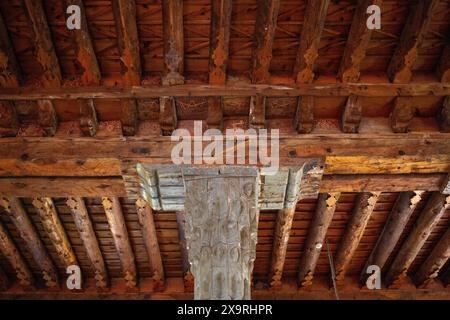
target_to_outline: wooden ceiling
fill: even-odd
[[[280,163],[287,164],[295,158],[323,158],[325,166],[318,199],[301,200],[290,218],[275,211],[261,211],[260,215],[253,295],[257,298],[333,298],[329,280],[330,269],[325,243],[316,262],[305,252],[314,239],[328,239],[330,252],[347,275],[339,287],[342,298],[449,298],[450,268],[448,257],[450,214],[448,194],[450,163],[450,0],[359,0],[270,0],[134,0],[12,0],[0,2],[0,195],[28,220],[28,232],[19,229],[6,205],[0,206],[0,298],[23,297],[50,298],[103,297],[192,298],[192,287],[178,212],[154,212],[135,204],[139,197],[135,163],[170,163],[171,133],[178,128],[192,129],[194,120],[202,121],[204,128],[267,128],[280,130]],[[371,291],[361,289],[361,274],[395,213],[401,199],[409,199],[400,210],[411,210],[409,219],[395,228],[398,238],[383,253],[388,256],[382,271],[390,277],[391,288]],[[70,292],[63,287],[68,256],[80,265],[86,285],[82,292]],[[365,26],[367,5],[381,5],[382,29],[370,31]],[[72,4],[82,6],[81,30],[67,30],[65,8]],[[360,239],[352,240],[355,228],[364,218],[358,209],[367,197],[376,197]],[[324,206],[333,207],[331,224],[321,237],[315,233],[316,218]],[[55,241],[45,219],[56,215],[61,222]],[[316,271],[302,278],[302,264],[313,264]],[[78,202],[76,211],[66,203],[73,196]],[[47,284],[55,277],[61,286],[56,290]],[[283,248],[279,237],[288,234],[290,240]],[[423,191],[412,206],[413,191]],[[142,217],[153,217],[154,223],[142,223]],[[336,199],[336,206],[326,204],[330,196]],[[292,228],[279,228],[287,218]],[[37,198],[47,214],[39,214]],[[30,238],[44,245],[30,247]],[[403,274],[402,266],[408,276],[398,283]],[[126,229],[118,227],[124,218]]]

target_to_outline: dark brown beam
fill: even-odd
[[[450,207],[450,195],[443,195],[438,192],[434,192],[432,196],[423,210],[415,223],[415,226],[402,245],[389,270],[386,276],[385,281],[387,285],[395,284],[405,278],[409,268],[428,237],[448,207]]]
[[[163,135],[171,135],[173,131],[177,128],[177,115],[176,110],[175,99],[171,97],[161,97],[160,100],[160,116],[159,121],[161,129]]]
[[[441,132],[450,133],[450,96],[447,96],[444,100],[444,101],[438,112],[437,119],[439,126]]]
[[[362,107],[360,97],[353,95],[348,97],[345,107],[342,114],[341,123],[341,128],[344,133],[358,133],[360,124],[362,117]]]
[[[153,285],[155,289],[159,290],[163,289],[164,285],[165,278],[163,264],[159,246],[157,236],[156,229],[153,217],[153,212],[150,206],[146,201],[141,198],[139,198],[136,203],[137,212],[144,240],[144,244],[146,249],[152,273]]]
[[[397,97],[395,100],[395,104],[392,112],[390,115],[391,127],[393,132],[398,133],[405,133],[409,131],[409,126],[413,118],[416,111],[415,107],[412,103],[412,99],[409,97]]]
[[[54,287],[58,286],[58,273],[44,245],[41,241],[30,219],[28,214],[23,207],[21,202],[18,198],[10,197],[12,198],[0,197],[0,204],[4,209],[11,221],[15,226],[37,265],[41,271],[42,277],[47,287]]]
[[[15,271],[17,279],[21,286],[28,288],[34,287],[34,279],[32,274],[30,270],[24,260],[21,254],[7,231],[0,221],[0,251],[2,254],[9,262]]]
[[[441,55],[437,70],[438,75],[441,80],[441,82],[450,82],[450,44],[447,44],[444,49]]]
[[[255,47],[253,51],[252,62],[251,77],[252,83],[269,83],[270,77],[269,69],[272,57],[272,49],[275,32],[277,25],[277,21],[280,4],[280,0],[263,0],[258,3],[257,16],[255,28]]]
[[[13,88],[19,86],[21,73],[19,69],[20,68],[16,58],[12,43],[11,43],[7,28],[2,16],[0,12],[0,87]]]
[[[310,83],[314,80],[315,74],[314,68],[318,55],[320,41],[326,18],[328,6],[330,1],[328,0],[308,0],[307,2],[300,40],[294,72],[295,79],[297,84],[301,84]]]
[[[440,271],[450,257],[450,228],[448,228],[444,235],[441,238],[434,248],[425,261],[420,267],[414,277],[415,281],[418,286],[424,286],[428,283],[433,279],[437,277]]]
[[[184,46],[183,23],[183,0],[168,0],[162,2],[163,22],[164,44],[164,56],[165,60],[166,74],[162,82],[167,85],[171,85],[182,84],[184,81],[183,75],[184,69]]]
[[[122,267],[123,276],[126,282],[126,288],[134,288],[137,284],[137,272],[134,254],[132,249],[120,203],[119,198],[115,197],[103,197],[102,202],[108,222],[114,241],[117,252],[119,256]]]
[[[0,137],[16,136],[19,130],[19,121],[15,106],[12,102],[6,101],[0,101]]]
[[[333,217],[340,195],[340,193],[321,193],[318,198],[317,207],[311,223],[309,227],[306,240],[301,257],[298,278],[298,283],[300,287],[311,286],[316,266],[324,243],[326,234]]]
[[[61,222],[53,202],[51,198],[41,197],[43,198],[35,198],[32,202],[40,218],[42,225],[55,249],[59,259],[66,268],[72,265],[78,265],[77,259]]]
[[[339,70],[339,78],[344,82],[356,82],[359,80],[360,72],[360,66],[366,55],[366,51],[370,41],[372,33],[371,29],[367,28],[366,23],[368,18],[367,9],[370,5],[376,5],[381,6],[382,0],[359,0],[353,18],[344,53]]]
[[[96,288],[106,288],[109,284],[109,279],[106,267],[95,233],[94,229],[83,199],[79,197],[69,197],[66,202],[67,206],[71,209],[72,216],[76,227],[79,233],[85,249],[91,263],[95,271]]]
[[[124,136],[132,136],[136,134],[138,129],[138,113],[137,109],[136,100],[132,99],[121,99],[121,118],[122,132]]]
[[[37,100],[38,112],[38,123],[42,128],[46,136],[54,136],[56,132],[58,124],[58,121],[55,109],[52,100]]]
[[[380,192],[374,192],[372,193],[362,193],[357,196],[351,218],[346,227],[346,230],[336,253],[335,262],[335,271],[337,283],[342,283],[345,277],[346,272],[356,250],[362,237],[371,215],[379,198]]]
[[[424,0],[422,1],[414,1],[410,8],[407,20],[403,29],[399,43],[391,59],[387,72],[390,79],[393,83],[406,83],[410,81],[412,77],[412,70],[417,59],[418,55],[418,51],[423,42],[426,33],[433,17],[436,12],[437,5],[440,0]]]
[[[95,136],[97,132],[98,128],[98,123],[96,110],[92,99],[85,100],[78,100],[78,102],[80,113],[80,126],[84,136]]]
[[[266,101],[265,97],[261,96],[253,96],[252,98],[251,96],[249,115],[249,127],[251,128],[260,129],[265,128],[265,119],[266,121],[265,112],[265,101]]]
[[[9,285],[9,280],[6,274],[0,264],[0,292],[2,291],[6,291],[8,289]]]
[[[188,257],[188,253],[185,232],[185,212],[177,212],[176,214],[178,229],[179,240],[181,255],[182,266],[183,276],[183,284],[185,292],[194,292],[194,279],[192,274],[190,271],[190,265]]]
[[[229,49],[229,43],[231,19],[232,5],[232,0],[219,0],[211,2],[211,22],[210,45],[209,77],[209,84],[226,84],[226,78]]]
[[[298,98],[296,114],[294,120],[294,126],[298,133],[309,133],[313,130],[314,126],[314,96],[302,96]]]
[[[222,97],[208,97],[208,113],[206,122],[209,129],[217,129],[222,130],[223,122],[223,102]]]
[[[411,215],[420,201],[422,192],[419,191],[402,192],[397,198],[382,232],[365,265],[362,271],[361,283],[364,283],[367,279],[368,275],[366,272],[368,266],[372,265],[376,265],[383,269],[388,258],[394,249]]]
[[[441,277],[442,282],[446,288],[450,288],[450,268],[446,268],[448,269],[446,271],[445,269]]]

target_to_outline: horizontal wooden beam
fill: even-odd
[[[129,88],[123,87],[83,87],[43,88],[24,87],[16,88],[0,88],[0,100],[78,99],[110,99],[133,98],[142,99],[169,96],[175,97],[198,96],[230,96],[245,97],[258,95],[262,96],[277,97],[283,96],[292,97],[305,95],[318,96],[345,96],[354,95],[371,97],[404,96],[445,96],[450,95],[450,83],[430,82],[416,82],[404,84],[378,83],[319,83],[303,84],[298,86],[273,84],[242,84],[236,85],[186,84],[167,86],[134,86]]]

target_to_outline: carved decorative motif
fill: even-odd
[[[176,45],[175,39],[169,39],[169,49],[165,56],[165,63],[168,71],[167,75],[163,79],[163,85],[175,85],[184,83],[184,77],[178,72],[180,64],[184,58],[179,55],[177,50]]]

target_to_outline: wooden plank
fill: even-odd
[[[447,96],[444,101],[438,112],[437,119],[439,126],[441,132],[449,133],[450,131],[450,96]]]
[[[80,126],[84,136],[95,136],[97,132],[98,128],[98,123],[96,110],[92,98],[87,100],[78,100],[78,103],[80,111]]]
[[[344,133],[358,133],[360,124],[362,117],[362,107],[360,97],[352,95],[347,100],[346,105],[343,111],[341,119],[341,128]]]
[[[336,279],[338,283],[342,283],[344,280],[346,272],[356,250],[363,235],[368,222],[373,211],[376,203],[381,192],[375,192],[371,193],[359,193],[355,201],[355,206],[352,213],[352,216],[346,227],[346,230],[336,253],[335,262],[335,269]]]
[[[194,279],[192,274],[190,270],[190,265],[188,257],[188,253],[186,240],[185,229],[185,212],[177,212],[176,215],[177,223],[178,227],[179,243],[181,253],[181,257],[183,277],[184,292],[194,292]]]
[[[160,100],[160,116],[159,121],[161,128],[162,134],[167,136],[172,134],[173,130],[177,129],[177,116],[175,103],[175,99],[171,97],[162,97]]]
[[[15,55],[12,44],[9,37],[8,30],[1,14],[0,15],[0,87],[13,88],[19,86],[20,78],[21,73],[19,69],[20,68]]]
[[[450,44],[447,44],[444,49],[441,55],[441,56],[437,69],[437,73],[442,82],[450,82]]]
[[[259,96],[253,96],[250,101],[249,120],[249,126],[250,128],[259,129],[265,128],[265,123],[266,119],[265,114],[265,101],[266,101],[265,97]]]
[[[20,126],[18,117],[15,106],[12,102],[4,101],[0,101],[0,137],[5,137],[16,136],[19,130],[19,126]]]
[[[70,243],[65,230],[61,222],[53,202],[51,198],[42,197],[40,198],[35,198],[32,202],[40,218],[42,225],[50,240],[56,250],[57,255],[61,262],[66,268],[72,265],[78,265],[78,261]]]
[[[114,178],[62,178],[59,177],[55,178],[0,178],[0,193],[6,196],[23,197],[38,197],[43,195],[55,197],[68,197],[72,196],[79,197],[86,197],[110,195],[113,196],[122,196],[126,195],[123,181],[120,177]]]
[[[223,101],[221,97],[208,97],[208,113],[206,122],[208,127],[208,129],[217,129],[222,130],[223,124]]]
[[[16,278],[20,285],[26,288],[30,288],[34,286],[34,279],[32,274],[29,268],[23,258],[20,252],[13,241],[8,232],[0,221],[0,251],[2,254],[9,262],[15,271]]]
[[[447,208],[450,207],[450,195],[443,195],[438,192],[434,192],[432,196],[423,210],[415,223],[415,227],[411,232],[403,243],[399,251],[386,275],[385,283],[388,285],[395,285],[405,278],[408,270],[415,258],[435,226],[437,224]]]
[[[132,99],[121,99],[121,118],[122,132],[124,136],[132,136],[136,134],[138,127],[138,112],[136,102],[136,100]]]
[[[226,78],[229,49],[229,43],[231,19],[232,5],[232,0],[211,1],[211,23],[210,46],[209,75],[209,84],[226,84]]]
[[[416,109],[412,102],[411,97],[397,97],[395,101],[394,108],[390,116],[391,127],[393,132],[398,133],[405,133],[409,131],[409,126],[414,116]]]
[[[322,33],[324,26],[330,0],[308,0],[306,6],[305,14],[300,39],[300,43],[298,51],[294,70],[294,74],[297,84],[311,83],[314,79],[315,74],[314,69],[315,63],[318,57],[319,46]]]
[[[303,96],[298,98],[296,114],[294,120],[294,126],[298,133],[310,133],[314,127],[314,96]]]
[[[120,259],[123,275],[127,288],[134,288],[137,284],[137,271],[135,262],[135,258],[128,235],[128,232],[126,226],[119,199],[116,197],[103,197],[102,202],[108,222],[114,241],[115,246]]]
[[[90,261],[94,269],[96,285],[97,288],[104,288],[109,286],[109,278],[105,263],[96,237],[94,229],[83,199],[79,197],[69,197],[66,202],[67,206],[70,208],[73,219]]]
[[[255,28],[255,42],[256,42],[252,57],[252,62],[251,77],[252,83],[268,83],[270,79],[270,75],[269,70],[272,57],[272,49],[277,22],[278,15],[280,4],[280,0],[263,0],[259,2],[257,13],[258,11]]]
[[[415,281],[418,286],[424,286],[431,282],[431,280],[437,278],[438,274],[445,264],[450,257],[450,228],[447,228],[447,230],[433,249],[425,261],[420,267],[416,274],[414,275]]]
[[[359,80],[360,72],[360,66],[366,55],[366,53],[372,34],[372,30],[367,27],[366,22],[368,18],[367,9],[370,5],[374,5],[381,6],[382,0],[359,0],[354,14],[345,49],[340,66],[338,76],[343,82],[356,82]]]
[[[0,206],[2,206],[8,216],[18,231],[26,246],[40,270],[44,281],[47,287],[58,287],[58,274],[52,261],[45,247],[39,237],[27,213],[24,209],[21,202],[18,198],[12,198],[0,197]]]
[[[278,210],[277,217],[276,227],[274,236],[272,254],[270,270],[269,277],[269,283],[272,289],[281,289],[282,283],[282,278],[288,243],[293,219],[295,212],[295,205],[294,207]]]
[[[341,193],[323,193],[319,195],[317,207],[308,231],[300,262],[298,277],[298,283],[300,287],[304,287],[312,285],[312,281],[314,276],[315,270],[325,239],[328,228],[332,220],[340,194]]]
[[[382,232],[369,257],[362,271],[361,280],[361,284],[366,282],[368,275],[366,272],[368,266],[373,265],[377,265],[382,270],[388,258],[394,249],[404,229],[421,198],[422,191],[413,191],[409,192],[402,192],[397,198]]]
[[[144,242],[148,257],[151,269],[154,288],[157,290],[163,290],[165,278],[163,264],[157,237],[155,225],[153,217],[153,212],[151,208],[147,202],[140,197],[136,202],[137,213],[143,236]]]
[[[408,17],[402,32],[401,38],[388,67],[387,73],[391,81],[395,83],[406,83],[410,81],[412,77],[412,70],[417,59],[418,55],[418,50],[422,44],[432,19],[436,12],[438,0],[427,0],[425,1],[416,1],[410,6]]]

